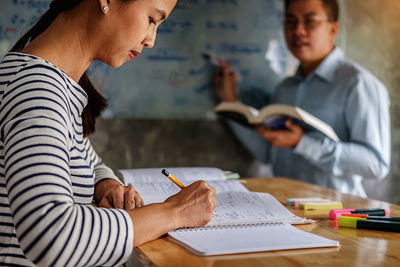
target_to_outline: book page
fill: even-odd
[[[296,108],[298,113],[301,115],[303,121],[321,132],[336,142],[337,142],[341,141],[331,126],[309,113],[299,108]]]
[[[251,117],[255,117],[259,116],[259,112],[260,111],[255,108],[245,104],[238,102],[221,102],[221,103],[217,105],[214,109],[215,112],[236,112],[241,113],[247,117],[249,120]]]
[[[153,203],[160,203],[165,201],[168,197],[178,193],[181,189],[169,180],[165,178],[163,182],[149,183],[136,183],[133,185],[136,191],[138,191],[144,201],[145,205]],[[220,193],[228,191],[248,191],[248,189],[244,186],[237,180],[224,180],[220,181],[208,181],[207,183],[215,189],[217,193]],[[183,181],[182,183],[187,186],[195,181]]]
[[[204,180],[208,181],[215,180],[226,180],[225,173],[223,170],[217,168],[207,167],[174,167],[170,168],[164,168],[167,170],[175,177],[181,182],[188,181]],[[141,169],[126,169],[118,170],[122,175],[126,185],[130,184],[134,185],[135,183],[142,182],[161,182],[168,181],[168,178],[164,176],[161,172],[162,168],[143,168]]]
[[[293,214],[276,199],[271,195],[267,193],[260,193],[247,191],[232,191],[228,192],[217,193],[216,197],[218,202],[216,209],[211,221],[203,227],[219,225],[251,224],[270,222],[283,222],[295,224],[296,223],[305,223],[305,219],[299,217]]]
[[[288,224],[264,224],[262,225],[223,227],[219,227],[204,229],[190,229],[176,230],[168,233],[169,237],[174,241],[182,245],[197,255],[215,255],[239,253],[293,249],[323,247],[335,247],[339,245],[338,241],[327,239],[298,229]]]

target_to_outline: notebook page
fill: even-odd
[[[297,216],[292,213],[270,194],[246,191],[231,191],[227,192],[217,193],[216,197],[218,202],[215,212],[210,222],[206,226],[237,224],[251,224],[267,222],[284,222],[293,224],[298,223],[306,223],[305,219]]]
[[[173,231],[168,233],[169,237],[174,241],[182,245],[197,255],[215,255],[239,253],[251,252],[268,251],[291,249],[325,247],[334,247],[339,245],[338,241],[327,239],[298,229],[288,224],[261,224],[263,225],[244,226],[200,228],[180,230]]]
[[[145,205],[153,203],[160,203],[166,200],[168,197],[177,193],[181,190],[180,188],[167,179],[165,177],[163,182],[149,183],[134,183],[135,190],[139,192],[141,196],[144,201]],[[207,183],[213,187],[216,191],[218,193],[229,191],[248,191],[248,189],[244,186],[237,180],[224,180],[220,181],[208,181]],[[187,186],[195,181],[183,181],[182,183]]]
[[[213,180],[226,180],[226,178],[223,170],[217,168],[207,167],[176,167],[174,168],[166,168],[169,172],[181,182],[186,181],[204,180],[208,181]],[[138,182],[162,182],[167,179],[161,172],[162,168],[144,168],[140,169],[123,169],[118,171],[122,174],[125,184],[131,184],[133,185]]]

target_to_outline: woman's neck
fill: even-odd
[[[61,13],[47,29],[24,48],[21,52],[34,55],[42,58],[53,64],[63,71],[74,80],[78,82],[93,60],[91,55],[93,54],[89,47],[81,40],[87,40],[87,38],[82,38],[85,33],[85,29],[82,26],[82,20],[76,19],[79,15],[71,16]]]

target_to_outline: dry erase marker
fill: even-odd
[[[220,65],[218,61],[218,59],[215,55],[205,52],[202,53],[203,58],[209,61],[213,66],[218,67]],[[242,80],[242,77],[240,72],[238,72],[236,73],[237,77],[239,84]],[[234,72],[233,70],[229,72],[229,75],[232,76],[235,74],[235,70]]]
[[[186,187],[178,180],[167,171],[167,170],[164,169],[160,172],[166,176],[174,183],[179,187],[182,189]]]
[[[400,217],[396,217],[380,216],[373,216],[365,214],[342,214],[341,217],[352,217],[365,218],[369,220],[376,220],[389,221],[400,222]]]
[[[331,220],[336,220],[343,214],[364,214],[378,216],[386,216],[388,215],[388,211],[386,209],[382,209],[377,208],[373,209],[332,209],[329,214]]]
[[[354,217],[341,216],[338,221],[339,227],[344,227],[366,229],[385,231],[396,232],[400,232],[400,222],[393,221],[375,220],[370,219],[366,218]]]
[[[219,65],[218,61],[216,57],[208,53],[204,52],[202,54],[203,58],[211,62],[213,65],[217,66]]]

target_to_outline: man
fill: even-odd
[[[341,141],[336,143],[317,131],[306,132],[299,126],[287,119],[285,130],[271,130],[261,126],[252,131],[230,121],[232,128],[247,148],[261,161],[272,163],[274,175],[288,177],[333,188],[342,192],[367,197],[361,182],[363,178],[382,178],[387,175],[390,165],[390,118],[389,109],[390,101],[385,86],[366,70],[357,64],[345,59],[340,49],[335,47],[334,42],[339,30],[338,17],[339,10],[337,0],[285,0],[285,11],[284,30],[287,45],[290,51],[300,62],[297,72],[293,77],[286,78],[276,89],[272,96],[272,103],[278,103],[298,106],[332,126]],[[237,101],[236,93],[237,75],[229,65],[222,61],[217,71],[216,84],[217,93],[222,101]]]

